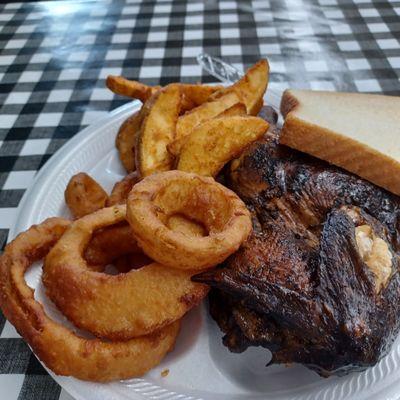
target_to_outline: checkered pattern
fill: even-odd
[[[38,170],[54,152],[83,127],[127,101],[105,90],[104,80],[108,74],[122,75],[152,84],[165,84],[172,81],[207,82],[214,80],[202,72],[196,61],[197,54],[203,51],[224,59],[242,69],[263,56],[268,57],[271,65],[271,88],[298,87],[329,90],[375,92],[400,95],[400,1],[370,0],[240,0],[236,1],[132,0],[110,0],[100,2],[81,2],[69,1],[5,4],[0,12],[0,244],[4,245],[20,199]],[[65,399],[69,398],[47,374],[12,327],[0,313],[0,399]]]

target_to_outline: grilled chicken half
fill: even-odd
[[[279,130],[271,129],[264,139],[255,143],[237,160],[233,161],[225,178],[228,186],[242,198],[252,213],[254,230],[251,236],[241,249],[217,269],[197,275],[192,279],[211,285],[214,289],[210,296],[210,313],[225,333],[224,343],[232,352],[242,352],[249,346],[263,346],[271,350],[273,357],[270,363],[302,363],[325,377],[334,374],[341,375],[373,365],[387,353],[399,330],[400,292],[399,263],[400,240],[399,231],[400,202],[399,198],[347,172],[278,144]]]

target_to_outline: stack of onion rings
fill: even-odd
[[[126,205],[119,205],[103,209],[74,221],[46,257],[43,269],[43,280],[47,294],[67,318],[80,328],[85,329],[97,336],[115,340],[125,340],[150,333],[179,319],[190,309],[201,301],[209,291],[207,287],[191,281],[192,271],[184,271],[172,268],[167,268],[158,263],[153,263],[121,275],[109,275],[91,270],[83,256],[84,251],[91,238],[93,231],[125,221]]]
[[[84,216],[72,222],[59,218],[49,219],[21,234],[7,246],[0,260],[0,306],[6,316],[26,340],[41,360],[58,375],[71,375],[82,380],[107,381],[142,375],[160,362],[167,352],[171,350],[178,334],[182,316],[206,296],[209,287],[191,281],[191,277],[196,271],[216,265],[234,252],[247,237],[251,229],[250,215],[241,200],[232,192],[211,179],[179,171],[169,171],[145,179],[133,187],[126,205],[115,205]],[[48,317],[43,308],[34,298],[33,293],[24,280],[24,274],[31,264],[45,256],[42,279],[49,297],[66,317],[77,326],[95,335],[96,339],[86,339]],[[105,274],[104,270],[108,262],[114,262],[123,273],[116,275]],[[140,269],[130,268],[136,253]],[[146,263],[142,250],[156,262]],[[147,212],[147,220],[139,215]]]
[[[111,342],[98,339],[84,339],[65,327],[49,318],[45,312],[41,304],[34,299],[33,290],[28,287],[24,279],[24,274],[32,263],[42,258],[63,234],[70,222],[60,218],[51,218],[21,234],[7,246],[0,260],[0,305],[7,319],[12,323],[42,361],[58,375],[70,375],[80,379],[94,381],[108,381],[118,379],[124,379],[134,376],[141,376],[160,362],[168,351],[173,348],[180,326],[179,320],[149,335],[124,341]]]

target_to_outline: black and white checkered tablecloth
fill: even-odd
[[[0,243],[4,245],[23,193],[31,183],[37,171],[56,150],[81,129],[109,111],[125,103],[126,99],[115,96],[105,88],[104,81],[108,74],[122,75],[153,84],[175,81],[213,81],[196,63],[196,55],[203,51],[223,58],[242,69],[264,56],[268,57],[271,67],[271,88],[297,87],[332,90],[372,92],[400,95],[400,1],[374,0],[263,0],[213,1],[157,0],[135,1],[110,0],[106,1],[67,1],[28,3],[11,3],[0,6]],[[15,331],[0,313],[0,400],[70,398],[47,374]]]

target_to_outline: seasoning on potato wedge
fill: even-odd
[[[177,169],[182,171],[191,172],[206,176],[216,176],[217,174],[227,162],[234,158],[248,146],[248,145],[262,136],[267,132],[269,125],[266,121],[258,117],[248,116],[233,116],[212,119],[196,127],[184,144],[181,151],[177,165]]]
[[[174,142],[169,145],[168,149],[171,154],[176,157],[179,155],[183,144],[196,126],[203,122],[219,115],[239,102],[237,95],[233,91],[213,101],[204,103],[188,112],[179,118],[176,127],[176,136]]]
[[[173,163],[173,158],[167,149],[167,145],[173,141],[175,137],[175,130],[180,108],[181,98],[181,93],[179,87],[175,85],[170,85],[154,94],[144,105],[144,118],[139,132],[137,136],[135,148],[136,166],[140,176],[143,177],[150,175],[156,172],[165,171],[172,169]]]
[[[241,79],[231,86],[221,89],[221,91],[214,93],[211,98],[217,98],[233,91],[245,104],[247,109],[247,114],[256,116],[263,106],[263,97],[268,85],[269,75],[269,65],[267,60],[262,60],[247,70],[245,75]]]

